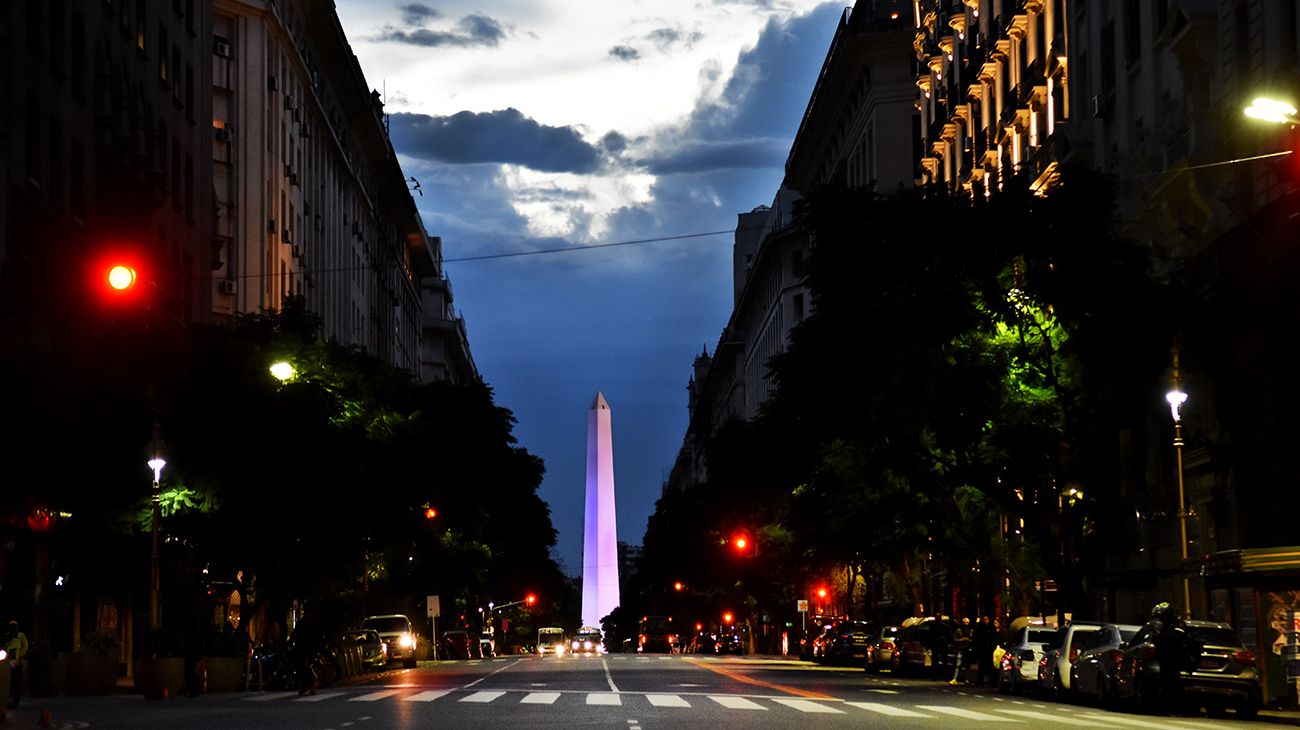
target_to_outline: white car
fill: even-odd
[[[1027,625],[1018,630],[1007,647],[999,668],[998,691],[1015,693],[1026,687],[1032,687],[1037,685],[1039,664],[1049,650],[1056,630],[1052,627],[1040,625]]]
[[[387,661],[399,661],[407,668],[414,668],[417,662],[416,655],[418,640],[410,620],[405,615],[392,614],[366,617],[362,623],[362,628],[375,630],[387,646]]]
[[[1054,698],[1061,699],[1071,688],[1071,666],[1081,653],[1094,646],[1101,624],[1096,622],[1073,622],[1057,631],[1050,650],[1045,656],[1040,666],[1039,679],[1039,691],[1051,694]]]

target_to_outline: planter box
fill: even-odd
[[[232,657],[205,657],[202,661],[206,671],[205,692],[234,692],[240,689],[244,664],[243,659]]]
[[[63,656],[65,668],[64,687],[66,694],[70,696],[93,696],[110,694],[114,689],[118,676],[118,663],[114,658],[85,652],[73,652]]]
[[[183,658],[161,657],[142,658],[138,663],[135,678],[135,687],[148,701],[174,697],[185,694],[185,666]]]

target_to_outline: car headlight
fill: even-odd
[[[592,648],[592,644],[590,641],[586,641],[583,646],[585,650],[589,650]]]
[[[408,633],[404,633],[399,638],[398,643],[402,648],[411,649],[415,647],[416,642],[414,636]]]
[[[8,654],[6,650],[4,649],[0,649],[0,661],[3,661],[7,659]]]
[[[560,645],[556,647],[556,654],[558,655],[562,655],[565,651],[565,647],[562,645]]]
[[[576,640],[575,639],[572,643],[572,647],[573,649],[577,649],[580,643]]]

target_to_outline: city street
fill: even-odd
[[[300,728],[304,729],[454,727],[595,727],[641,729],[688,727],[792,728],[812,722],[821,727],[951,727],[961,724],[1014,724],[1029,728],[1151,728],[1173,730],[1259,726],[1234,720],[1125,714],[1027,697],[1002,696],[990,689],[950,687],[935,681],[868,675],[857,669],[821,667],[802,662],[760,658],[612,655],[605,657],[508,657],[485,661],[443,662],[390,673],[366,683],[327,687],[310,697],[289,693],[222,694],[148,702],[135,695],[120,694],[101,698],[53,698],[28,701],[9,717],[8,727],[34,727],[41,708],[49,711],[55,728]]]

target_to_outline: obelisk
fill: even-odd
[[[581,618],[584,626],[601,627],[600,621],[620,604],[612,444],[611,410],[602,393],[598,392],[588,415],[588,424],[582,590],[582,605]]]

